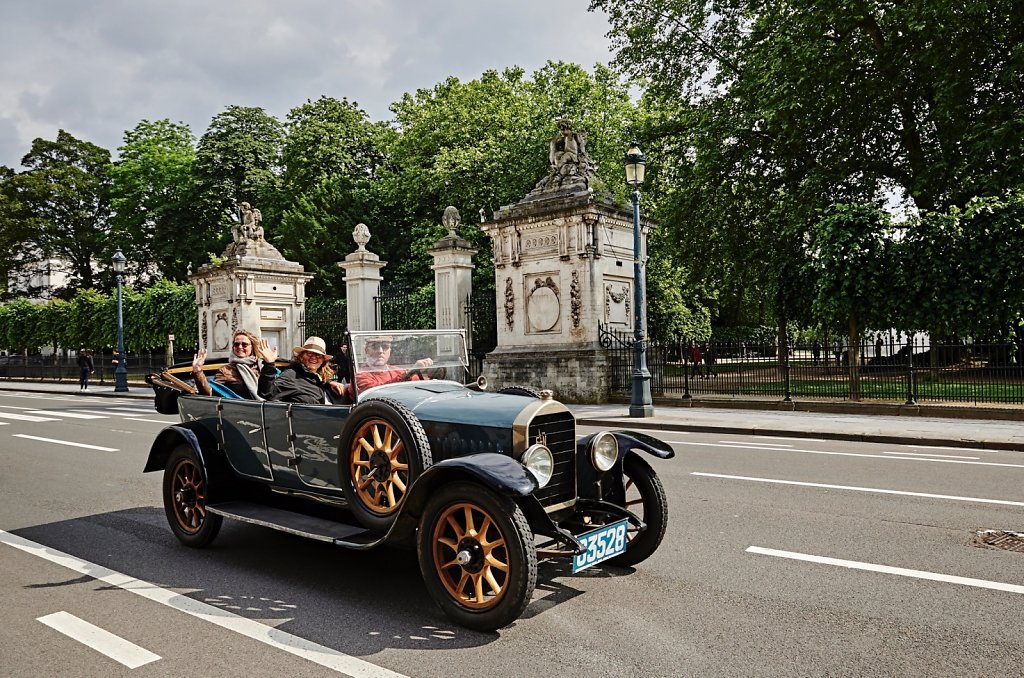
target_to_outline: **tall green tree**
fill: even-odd
[[[230,236],[230,228],[237,215],[237,205],[244,201],[261,210],[268,225],[275,222],[276,216],[273,208],[279,201],[281,154],[284,132],[282,123],[259,107],[245,107],[232,105],[213,118],[209,127],[199,140],[193,170],[194,181],[189,201],[190,228],[203,233],[219,233],[222,237],[215,247],[217,255]]]
[[[289,112],[282,154],[284,167],[278,210],[280,217],[272,226],[269,236],[286,257],[302,262],[315,276],[309,287],[309,294],[338,298],[344,295],[343,271],[336,264],[355,248],[351,236],[354,226],[361,222],[374,222],[373,215],[381,209],[372,200],[372,183],[385,158],[384,149],[394,132],[386,125],[371,122],[355,103],[321,96],[317,101],[309,101]]]
[[[1015,5],[988,0],[968,4],[952,2],[905,3],[888,0],[748,2],[709,2],[705,0],[592,0],[591,8],[608,12],[618,68],[648,82],[649,137],[672,180],[666,187],[660,219],[677,227],[688,258],[724,270],[723,283],[764,290],[785,288],[772,279],[801,256],[818,212],[832,203],[877,203],[904,195],[922,210],[938,210],[1021,184],[1024,152],[1024,90],[1018,75],[1024,62],[1024,16]],[[687,247],[685,233],[694,233],[694,246]]]
[[[29,152],[21,162],[28,169],[4,180],[6,198],[17,205],[16,215],[19,220],[16,231],[22,240],[19,266],[27,266],[52,257],[68,261],[72,278],[68,288],[91,288],[96,282],[93,266],[95,261],[108,261],[114,250],[114,245],[110,237],[110,154],[107,150],[60,130],[55,140],[35,139]]]
[[[196,156],[195,139],[187,125],[163,119],[153,122],[144,120],[124,134],[124,143],[119,149],[119,159],[111,169],[113,214],[111,220],[115,240],[121,245],[128,259],[133,278],[144,284],[157,276],[183,280],[189,263],[203,260],[203,254],[211,248],[210,235],[188,227],[195,225],[188,218],[188,204],[192,186],[192,171]]]

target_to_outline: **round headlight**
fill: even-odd
[[[544,445],[538,443],[528,448],[521,458],[521,463],[533,474],[537,481],[540,488],[545,487],[551,479],[553,474],[554,459],[550,450]]]
[[[613,467],[618,457],[618,447],[617,442],[614,436],[607,432],[601,432],[594,437],[591,442],[591,457],[594,467],[603,472],[607,471]]]

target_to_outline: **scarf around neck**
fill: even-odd
[[[229,364],[236,365],[236,371],[254,399],[260,401],[265,400],[258,395],[258,387],[257,380],[250,368],[258,369],[258,359],[254,356],[239,357],[232,354],[229,358]]]

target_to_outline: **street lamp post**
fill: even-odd
[[[122,287],[123,281],[122,274],[125,268],[126,259],[119,247],[113,257],[113,268],[116,273],[117,291],[117,338],[118,360],[115,370],[115,392],[127,392],[128,390],[123,331],[122,298]]]
[[[635,317],[634,342],[634,369],[632,375],[632,395],[629,413],[630,417],[640,418],[654,416],[650,383],[651,377],[646,361],[646,311],[644,294],[645,280],[639,206],[639,186],[644,182],[645,166],[645,157],[634,141],[626,153],[624,162],[627,183],[633,187],[632,195],[634,250],[634,295]]]

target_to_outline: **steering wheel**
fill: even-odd
[[[422,380],[426,378],[423,372],[420,368],[413,368],[408,370],[401,380],[402,382],[409,381],[415,376]]]

